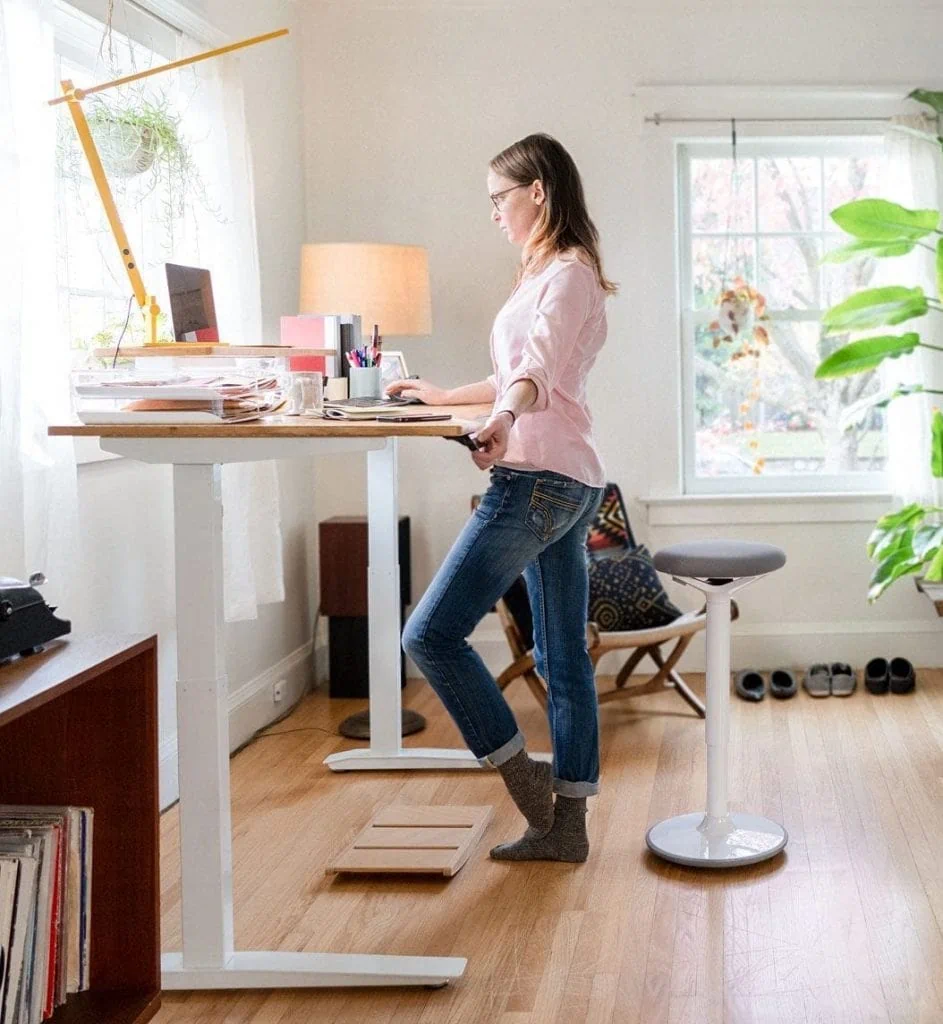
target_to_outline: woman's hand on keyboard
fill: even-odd
[[[447,390],[422,379],[403,379],[391,383],[385,390],[387,395],[407,399],[415,399],[427,405],[444,405],[449,404]]]

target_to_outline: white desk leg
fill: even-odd
[[[396,438],[390,438],[383,449],[368,452],[368,563],[369,693],[371,728],[371,751],[382,756],[399,756],[401,748],[400,569],[398,559],[398,454]]]
[[[211,465],[174,465],[175,571],[177,638],[177,712],[182,882],[182,912],[183,964],[188,968],[219,968],[233,953],[231,818],[229,782],[228,688],[223,647],[222,513],[220,467]]]
[[[233,934],[232,852],[229,774],[228,691],[223,645],[222,517],[219,465],[174,465],[174,489],[178,684],[177,689],[178,755],[180,803],[183,951],[162,956],[162,987],[166,989],[204,989],[402,985],[442,985],[464,973],[465,958],[275,952],[234,952]]]
[[[401,748],[400,592],[398,555],[398,518],[397,438],[388,438],[384,448],[368,451],[368,505],[369,561],[368,569],[370,749],[353,749],[330,755],[324,763],[334,770],[439,769],[480,769],[478,761],[468,749],[428,748]]]

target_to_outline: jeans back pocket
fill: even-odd
[[[586,487],[577,481],[572,481],[562,478],[541,477],[534,481],[529,502],[525,512],[525,523],[542,542],[550,542],[556,535],[564,532],[578,520],[583,508]]]

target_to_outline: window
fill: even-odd
[[[853,199],[880,194],[883,153],[880,137],[747,140],[738,144],[735,169],[729,141],[679,143],[679,270],[683,365],[683,434],[684,490],[690,494],[876,490],[884,487],[885,439],[881,410],[874,410],[863,423],[843,431],[839,422],[843,409],[878,388],[877,374],[853,376],[837,381],[815,381],[814,370],[823,357],[849,339],[824,337],[819,324],[825,310],[870,282],[876,270],[873,260],[822,265],[821,256],[845,240],[828,215],[832,209]],[[768,345],[754,343],[750,356],[739,356],[740,343],[718,342],[710,325],[716,320],[718,294],[739,276],[766,298]]]
[[[200,216],[213,209],[189,149],[195,118],[190,112],[197,79],[185,71],[164,73],[84,100],[83,106],[124,226],[147,289],[157,294],[161,307],[160,334],[169,337],[164,262],[200,264]],[[57,125],[57,211],[56,266],[60,328],[71,341],[75,367],[88,364],[93,348],[114,346],[127,320],[124,346],[144,341],[144,322],[132,297],[131,287],[68,110],[60,104]],[[115,8],[113,33],[107,38],[103,21],[108,5],[102,0],[76,0],[76,5],[59,2],[54,9],[56,72],[49,96],[60,93],[63,78],[86,87],[182,57],[185,39],[181,33],[130,4]]]

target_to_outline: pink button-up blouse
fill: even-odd
[[[500,408],[503,394],[515,382],[528,378],[537,388],[536,402],[513,424],[506,454],[499,464],[515,469],[550,470],[599,488],[606,483],[605,470],[595,444],[591,415],[586,402],[586,379],[607,336],[605,292],[599,285],[593,268],[577,259],[557,257],[540,272],[523,278],[495,318],[490,341],[494,373],[488,378],[496,392],[495,408]]]

